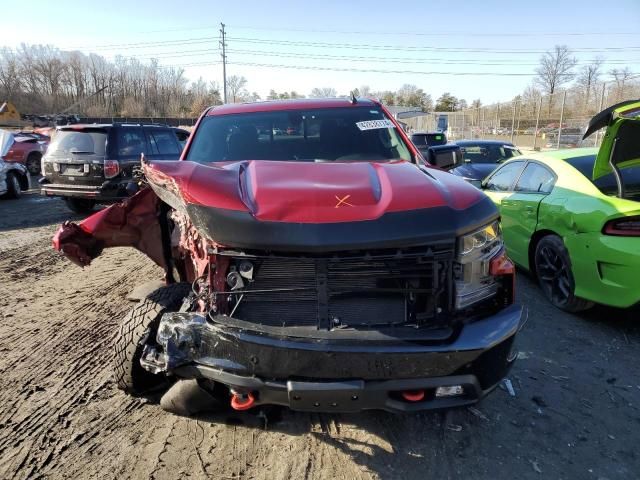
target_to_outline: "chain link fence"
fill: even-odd
[[[640,82],[626,84],[604,83],[595,84],[589,88],[576,88],[564,90],[550,95],[533,94],[518,96],[513,101],[450,112],[433,112],[419,116],[402,120],[408,127],[410,131],[446,131],[448,139],[452,141],[467,139],[497,140],[512,143],[523,149],[543,150],[550,149],[599,146],[602,132],[598,132],[586,139],[581,140],[591,118],[605,108],[621,101],[640,98]]]

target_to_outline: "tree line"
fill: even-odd
[[[97,54],[87,54],[77,51],[64,51],[49,45],[21,45],[17,48],[0,47],[0,102],[7,100],[13,102],[21,113],[77,113],[94,117],[114,115],[128,117],[153,116],[195,117],[208,106],[222,103],[221,88],[217,82],[206,82],[201,78],[195,81],[188,80],[183,69],[162,65],[156,60],[144,63],[134,58],[117,56],[111,61]],[[578,94],[571,102],[590,111],[594,110],[601,82],[606,79],[612,86],[611,104],[627,97],[638,89],[638,84],[628,67],[604,72],[604,57],[597,57],[587,64],[577,69],[578,61],[567,46],[559,45],[541,56],[533,82],[515,99],[532,106],[544,95],[548,97],[546,107],[550,113],[557,100],[557,92],[571,83]],[[390,90],[376,91],[365,85],[352,89],[357,96],[372,96],[380,99],[385,105],[415,107],[427,111],[458,111],[470,108],[478,109],[483,105],[479,98],[470,103],[447,92],[435,100],[421,88],[412,84],[405,84],[395,91]],[[231,75],[227,79],[228,102],[260,101],[260,95],[247,89],[248,81],[244,76]],[[265,99],[336,97],[339,93],[332,87],[315,87],[307,95],[294,91],[278,92],[272,89]]]

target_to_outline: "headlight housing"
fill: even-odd
[[[504,247],[499,221],[495,221],[476,231],[459,238],[458,243],[458,251],[455,269],[455,282],[456,286],[455,307],[459,310],[490,297],[496,294],[500,285],[491,271],[491,261]]]

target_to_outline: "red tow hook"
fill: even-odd
[[[411,390],[409,391],[405,391],[401,393],[402,396],[406,401],[411,402],[419,402],[423,400],[425,396],[425,391],[423,390]]]
[[[251,408],[255,405],[255,398],[252,393],[248,393],[244,394],[233,392],[231,400],[231,407],[235,410],[240,411],[247,410]]]

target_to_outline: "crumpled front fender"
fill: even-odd
[[[160,200],[149,187],[142,189],[133,196],[119,203],[109,206],[78,223],[67,221],[58,230],[53,238],[53,247],[62,253],[73,262],[82,267],[89,265],[93,259],[100,255],[104,248],[124,246],[131,246],[150,257],[156,263],[164,269],[166,265],[163,253],[161,228],[159,220],[160,208]]]

